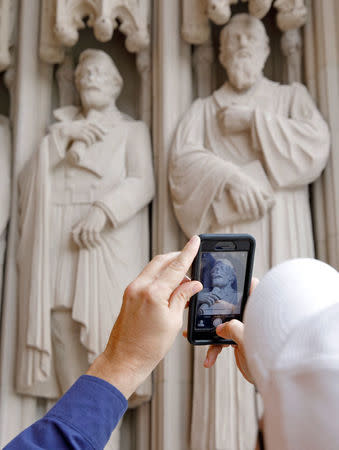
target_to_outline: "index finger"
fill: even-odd
[[[171,252],[166,254],[160,255],[156,255],[146,266],[139,275],[138,279],[145,279],[146,281],[150,281],[157,277],[163,268],[176,258],[180,252]]]
[[[195,235],[188,242],[183,249],[176,258],[172,260],[170,264],[160,273],[156,281],[156,284],[160,284],[167,287],[172,291],[177,287],[182,280],[192,263],[198,251],[200,244],[200,240],[199,236]]]

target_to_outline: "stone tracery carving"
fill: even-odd
[[[305,24],[307,15],[307,10],[304,3],[304,0],[276,0],[274,4],[275,8],[278,10],[277,19],[277,24],[280,30],[285,31],[297,28],[299,28]]]
[[[83,19],[87,18],[87,25],[93,28],[96,38],[102,42],[109,41],[112,37],[114,30],[118,28],[126,37],[125,47],[131,52],[138,52],[149,45],[148,17],[148,0],[43,0],[43,5],[41,22],[40,55],[43,60],[50,63],[60,63],[64,56],[62,46],[71,47],[77,42],[79,35],[78,31],[86,26]]]
[[[196,45],[206,43],[210,37],[209,19],[213,22],[219,25],[227,24],[231,16],[231,5],[238,3],[238,0],[183,0],[183,14],[182,37],[188,42]],[[298,28],[305,24],[307,11],[303,0],[240,0],[243,2],[248,2],[248,8],[251,15],[260,19],[264,17],[268,12],[272,5],[277,9],[277,25],[283,31]]]
[[[0,4],[0,71],[4,70],[9,66],[10,62],[9,44],[10,26],[9,16],[10,10],[10,0],[2,0]]]
[[[206,43],[201,45],[194,48],[193,57],[193,66],[196,77],[197,93],[199,98],[208,96],[212,90],[213,82],[213,72],[212,68],[214,60],[214,50],[212,45],[210,41]]]
[[[10,49],[13,45],[14,34],[14,30],[16,25],[17,9],[17,0],[0,0],[0,72],[6,69],[10,65],[11,61],[11,56]]]
[[[152,105],[152,76],[151,72],[152,66],[151,52],[150,48],[147,48],[137,53],[136,58],[136,64],[137,68],[140,78],[141,82],[139,100],[139,115],[140,119],[146,123],[149,128],[151,127]]]
[[[248,3],[249,13],[255,17],[259,18],[260,19],[264,17],[268,12],[272,4],[272,0],[248,0]]]
[[[183,14],[182,37],[188,42],[192,44],[201,44],[207,42],[210,37],[209,19],[219,25],[227,23],[231,15],[231,10],[230,8],[232,4],[236,4],[239,0],[183,0]]]
[[[295,28],[296,29],[291,29],[284,32],[281,39],[281,48],[283,53],[285,57],[285,64],[283,78],[284,83],[298,82],[302,81],[301,71],[302,51],[302,43],[301,34],[299,29]]]
[[[59,94],[59,106],[62,107],[68,105],[79,105],[79,100],[77,92],[75,88],[74,77],[74,63],[73,58],[71,54],[66,53],[64,60],[59,66],[56,72],[56,77],[58,86]]]

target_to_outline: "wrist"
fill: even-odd
[[[243,176],[240,172],[240,166],[238,171],[233,173],[229,178],[227,184],[226,182],[226,187],[230,189],[236,189],[236,188],[245,184],[245,180]]]
[[[92,206],[102,211],[103,212],[106,218],[106,223],[107,223],[114,228],[115,228],[119,225],[113,216],[113,215],[112,211],[108,208],[106,204],[99,200],[98,200],[94,202]]]
[[[142,370],[126,358],[110,357],[108,358],[105,352],[98,356],[88,370],[87,375],[95,376],[108,382],[118,389],[125,397],[127,399],[134,393],[137,388],[147,377],[148,373],[144,374],[144,370]]]

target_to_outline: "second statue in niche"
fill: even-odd
[[[104,51],[89,49],[82,53],[75,73],[76,85],[81,101],[81,108],[70,106],[56,110],[54,114],[58,121],[51,129],[20,175],[20,239],[18,256],[20,317],[17,377],[17,388],[20,393],[57,399],[85,371],[96,356],[103,351],[113,324],[119,312],[125,287],[139,272],[148,261],[149,251],[148,205],[154,196],[154,180],[149,131],[143,122],[134,120],[117,109],[115,102],[122,88],[123,80],[111,58]]]
[[[188,237],[196,233],[250,233],[257,239],[255,275],[260,276],[273,265],[292,257],[313,257],[313,239],[308,187],[320,174],[326,163],[329,151],[329,137],[328,128],[304,86],[298,83],[284,86],[264,78],[263,70],[269,51],[268,37],[261,21],[246,14],[237,14],[221,32],[219,59],[228,74],[228,81],[208,98],[196,100],[178,127],[171,156],[169,177],[174,210],[182,229]],[[203,450],[207,448],[228,449],[253,448],[254,424],[253,397],[247,384],[236,371],[232,354],[224,353],[211,375],[202,367],[205,353],[197,348],[195,355],[192,430],[192,450]]]

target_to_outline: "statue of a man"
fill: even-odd
[[[211,288],[204,288],[198,295],[198,301],[199,315],[232,314],[239,313],[238,309],[235,308],[238,306],[237,281],[235,270],[231,264],[218,260],[213,266],[210,273],[211,283]]]
[[[123,80],[111,58],[103,51],[88,49],[82,53],[75,73],[76,85],[81,101],[81,108],[70,106],[54,111],[57,120],[23,171],[20,178],[20,239],[18,256],[20,317],[17,380],[17,388],[20,393],[57,399],[87,368],[89,363],[104,350],[112,325],[120,309],[124,288],[138,273],[147,262],[149,249],[148,206],[154,196],[154,180],[149,132],[145,124],[119,112],[115,103],[123,84]]]
[[[305,87],[298,83],[283,85],[269,80],[263,76],[263,69],[269,53],[268,37],[261,21],[246,14],[238,14],[231,19],[221,32],[219,58],[228,75],[228,81],[208,98],[196,100],[182,120],[177,131],[172,151],[169,171],[170,185],[174,209],[179,223],[187,236],[197,233],[251,233],[257,240],[255,274],[260,276],[272,266],[286,259],[297,257],[308,257],[313,255],[313,242],[308,187],[320,174],[326,163],[329,151],[329,134],[327,125],[318,111]],[[217,448],[249,448],[251,444],[239,447],[239,438],[243,443],[246,430],[244,414],[238,411],[247,409],[246,419],[249,424],[249,403],[241,404],[248,390],[236,373],[231,354],[225,353],[210,376],[218,380],[224,378],[223,388],[209,380],[202,366],[204,356],[196,357],[195,367],[194,396],[195,406],[192,423],[192,449]],[[210,430],[201,413],[206,417],[213,417],[216,421],[215,428]],[[223,418],[238,414],[233,423],[228,422],[226,429]],[[239,409],[235,409],[234,396],[237,391]]]

